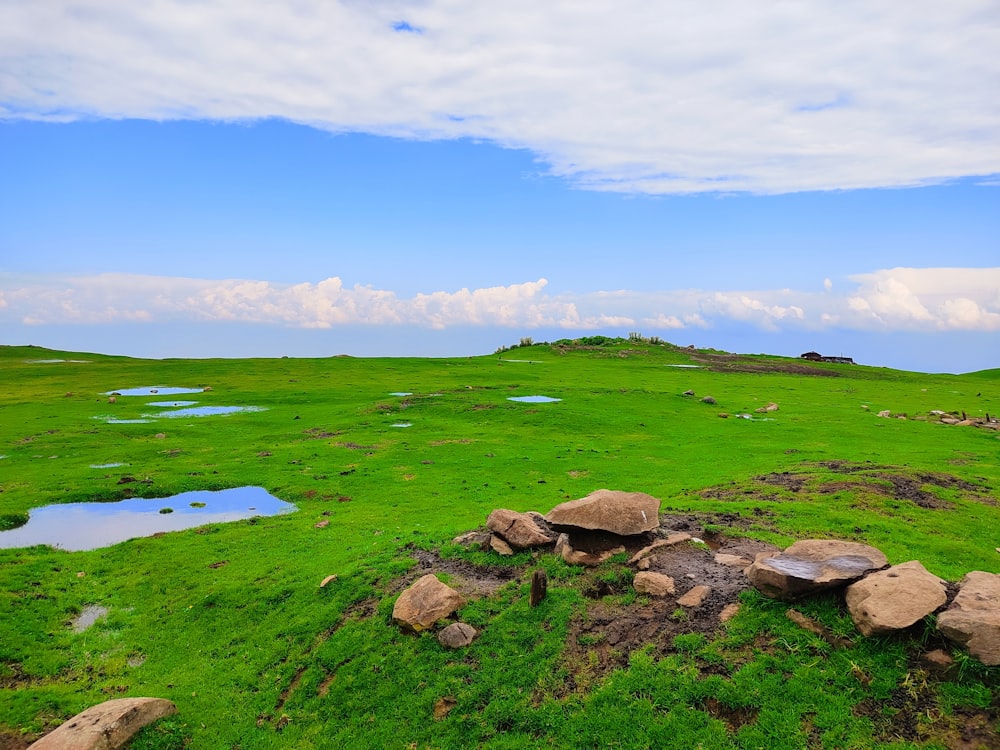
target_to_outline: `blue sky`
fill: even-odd
[[[0,0],[0,342],[146,356],[481,355],[526,336],[541,340],[638,331],[680,344],[792,355],[811,349],[888,367],[957,372],[1000,366],[1000,64],[1000,8],[991,2],[786,4],[757,8],[722,0],[692,9],[687,3],[537,4],[514,2],[501,15],[461,2],[239,4],[17,3]]]

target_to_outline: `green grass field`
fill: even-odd
[[[602,667],[600,646],[573,635],[596,601],[583,593],[595,576],[627,576],[621,561],[584,574],[549,556],[504,558],[451,545],[455,535],[482,526],[492,508],[541,511],[601,488],[645,492],[661,499],[663,512],[744,518],[739,533],[782,545],[807,537],[852,539],[878,546],[893,564],[918,558],[931,572],[955,582],[968,570],[1000,571],[1000,431],[938,424],[930,411],[1000,415],[1000,369],[963,375],[934,375],[761,356],[732,357],[621,339],[596,346],[530,346],[488,356],[448,359],[145,360],[0,346],[0,530],[21,524],[32,507],[255,485],[300,508],[293,514],[206,526],[78,553],[43,547],[0,550],[0,747],[19,747],[92,704],[115,696],[158,696],[175,701],[180,713],[145,730],[133,745],[145,748],[738,748],[999,747],[1000,668],[987,668],[957,652],[956,668],[944,679],[923,670],[916,655],[936,642],[932,622],[894,638],[863,639],[832,595],[799,607],[853,644],[837,649],[784,618],[787,605],[747,592],[739,615],[725,627],[611,654],[613,667]],[[512,569],[510,583],[470,603],[458,614],[481,631],[471,648],[446,652],[432,634],[405,635],[389,623],[393,600],[419,549]],[[101,417],[140,419],[152,398],[124,396],[109,404],[106,391],[154,385],[212,389],[179,398],[210,406],[255,406],[262,412],[111,424]],[[537,564],[549,570],[550,594],[541,607],[528,607],[528,578]],[[72,632],[72,618],[92,604],[109,612],[83,633]],[[600,602],[606,608],[642,606],[626,585]],[[798,491],[765,478],[784,472],[800,478]],[[554,403],[515,403],[508,396],[559,397]],[[758,415],[753,410],[774,401],[779,411]],[[932,502],[914,502],[902,485]],[[443,697],[451,711],[434,718]],[[877,417],[883,409],[908,419]]]

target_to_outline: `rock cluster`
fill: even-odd
[[[945,582],[927,571],[918,560],[889,567],[884,554],[871,546],[833,540],[805,540],[793,544],[781,553],[760,553],[745,572],[752,584],[766,596],[792,601],[832,588],[844,588],[847,608],[858,630],[865,636],[881,635],[908,628],[945,605],[948,597]],[[1000,664],[1000,575],[973,570],[962,579],[958,594],[948,609],[938,616],[938,628],[941,634],[988,666]]]

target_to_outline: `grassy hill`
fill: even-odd
[[[544,511],[600,488],[645,492],[661,499],[664,514],[694,517],[711,531],[783,544],[805,537],[850,539],[876,545],[895,563],[918,559],[933,573],[954,582],[969,570],[1000,572],[1000,431],[940,424],[932,410],[977,417],[1000,414],[1000,369],[955,376],[691,350],[641,341],[597,339],[526,347],[470,358],[147,360],[0,346],[0,530],[18,526],[33,507],[258,485],[300,509],[288,515],[217,524],[75,553],[40,547],[0,550],[0,747],[17,747],[93,703],[129,694],[168,697],[180,713],[145,732],[136,746],[164,748],[489,747],[997,747],[1000,673],[961,656],[953,673],[938,679],[917,658],[936,641],[931,622],[897,638],[861,639],[833,596],[801,605],[803,611],[852,643],[838,648],[786,620],[787,606],[746,592],[740,614],[726,626],[694,627],[669,641],[620,646],[580,634],[593,610],[633,612],[647,604],[628,587],[630,571],[619,560],[583,573],[553,558],[471,552],[450,543],[454,535],[481,526],[492,508]],[[393,600],[421,554],[432,552],[458,566],[489,566],[510,582],[485,592],[459,613],[482,633],[469,649],[445,652],[432,635],[404,635],[389,623]],[[248,413],[134,422],[153,412],[149,398],[105,394],[139,386],[211,388],[188,397],[200,405],[261,407]],[[550,596],[536,609],[527,605],[527,578],[539,564],[550,573]],[[71,620],[90,604],[109,610],[93,627],[75,634]],[[518,403],[508,397],[534,395],[562,399],[551,403]],[[611,594],[589,594],[600,579]],[[771,401],[779,411],[755,412]]]

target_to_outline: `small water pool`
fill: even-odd
[[[394,423],[389,426],[397,428],[407,428],[412,426],[412,423],[406,422],[400,422],[398,423]]]
[[[167,408],[186,407],[195,405],[199,402],[193,401],[158,401],[156,402],[149,402],[145,405],[156,407]]]
[[[402,392],[398,391],[396,392],[390,392],[389,395],[399,397],[403,397],[413,395],[413,393],[411,392]]]
[[[27,523],[18,528],[0,532],[0,549],[45,545],[68,551],[78,551],[96,549],[137,537],[260,516],[270,516],[294,512],[298,507],[278,499],[262,488],[250,486],[220,491],[195,491],[157,499],[136,498],[113,502],[93,502],[58,504],[31,509]],[[172,512],[160,512],[169,508]]]
[[[563,399],[537,395],[530,396],[526,396],[508,397],[508,400],[516,402],[529,403],[548,403],[561,401]]]
[[[200,393],[204,392],[204,388],[190,388],[158,386],[151,386],[149,387],[142,387],[125,389],[121,389],[105,392],[104,395],[130,396],[173,395]]]
[[[250,406],[199,406],[193,407],[177,409],[159,412],[155,414],[144,414],[143,417],[160,418],[192,417],[226,415],[236,413],[243,413],[265,411],[264,407]]]
[[[113,468],[123,466],[127,464],[120,462],[112,462],[110,463],[100,464],[96,464],[90,465],[90,468],[97,469]]]

